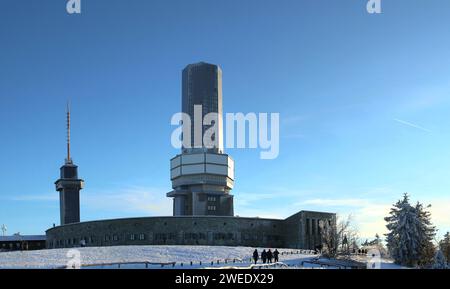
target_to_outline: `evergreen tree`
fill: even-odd
[[[423,205],[418,202],[415,207],[417,214],[419,218],[418,228],[421,247],[420,252],[419,260],[418,264],[422,267],[428,267],[433,265],[436,252],[435,247],[432,241],[435,236],[436,232],[435,228],[431,222],[431,213],[424,208]],[[427,208],[431,208],[430,204]]]
[[[440,250],[438,250],[435,255],[434,259],[434,263],[432,268],[435,269],[447,269],[447,262],[445,257],[442,251]]]
[[[390,254],[396,263],[407,266],[415,266],[419,265],[423,266],[430,263],[429,256],[432,248],[434,256],[434,249],[431,242],[435,232],[435,228],[431,224],[430,217],[430,213],[424,209],[419,202],[414,208],[409,202],[409,197],[406,193],[401,201],[400,199],[391,209],[389,216],[385,218],[389,232],[386,236],[387,246]]]
[[[444,256],[448,263],[450,260],[450,234],[448,231],[445,235],[443,240],[439,242],[439,247],[442,252]]]
[[[381,245],[381,241],[380,237],[378,233],[376,233],[374,243],[375,241],[375,245]]]

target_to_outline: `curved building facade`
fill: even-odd
[[[335,214],[306,211],[302,211],[286,219],[275,219],[215,216],[193,216],[132,218],[92,221],[63,225],[47,230],[47,248],[63,248],[85,246],[95,247],[100,246],[141,245],[211,245],[265,247],[274,247],[314,249],[321,244],[319,221],[335,222]]]

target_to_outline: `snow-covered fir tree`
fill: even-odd
[[[444,239],[439,242],[439,247],[447,261],[448,262],[450,262],[450,233],[448,232],[444,235]]]
[[[424,209],[419,202],[414,208],[409,202],[409,197],[406,193],[401,201],[400,199],[391,209],[389,216],[385,218],[389,232],[386,236],[387,246],[390,254],[396,263],[406,266],[417,266],[429,262],[428,257],[430,249],[430,245],[436,229],[431,224],[430,217],[430,213]]]
[[[447,261],[442,251],[440,250],[438,250],[435,255],[434,259],[434,263],[432,267],[434,269],[447,269]]]
[[[436,232],[436,228],[432,225],[431,220],[431,213],[425,209],[429,209],[432,205],[428,205],[426,208],[421,204],[418,201],[415,208],[419,218],[419,233],[421,248],[420,253],[420,257],[418,265],[422,267],[429,267],[433,265],[436,252],[436,248],[433,242]]]

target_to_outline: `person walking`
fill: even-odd
[[[253,256],[254,264],[256,264],[258,260],[259,256],[257,249],[255,249],[253,253]]]
[[[274,262],[279,262],[279,253],[277,249],[275,249],[275,251],[273,253],[274,258]]]
[[[267,255],[268,263],[272,263],[272,259],[273,255],[271,249],[269,249],[267,253]]]
[[[266,249],[264,249],[261,254],[261,258],[263,262],[264,265],[266,262],[267,256],[267,252],[264,250]]]

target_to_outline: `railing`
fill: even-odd
[[[255,264],[253,264],[245,267],[241,266],[232,266],[212,267],[207,267],[204,269],[261,269],[265,268],[265,269],[269,268],[284,267],[289,267],[288,265],[282,262],[277,262],[273,263]]]
[[[169,266],[175,267],[176,262],[156,262],[142,261],[138,261],[136,262],[114,262],[110,263],[92,264],[81,265],[82,270],[83,269],[87,269],[90,267],[102,267],[115,266],[119,269],[124,266],[129,265],[144,265],[146,269],[150,266],[158,266],[162,267]]]
[[[319,265],[322,267],[333,267],[341,269],[363,269],[367,266],[363,263],[350,260],[349,261],[343,260],[345,261],[339,260],[328,260],[330,261],[325,260],[321,260],[317,258],[318,259],[310,260],[305,260],[300,263],[302,267],[303,267],[305,263],[317,265]]]

